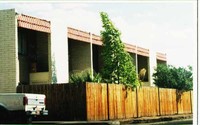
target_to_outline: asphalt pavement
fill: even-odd
[[[138,118],[126,119],[120,121],[121,124],[138,124],[153,123],[160,122],[160,123],[164,122],[177,121],[175,120],[180,121],[186,119],[191,119],[189,120],[190,122],[193,117],[193,115],[191,114],[183,114],[181,115],[171,115],[163,116],[147,117],[142,117]]]
[[[71,125],[120,125],[120,122],[118,121],[35,121],[31,122],[35,125],[36,123],[36,125],[47,124],[56,124]]]
[[[193,119],[180,119],[182,120],[177,120],[167,121],[157,122],[143,123],[135,123],[133,124],[144,125],[192,125],[193,123]]]
[[[115,120],[105,121],[33,121],[32,123],[37,125],[44,124],[61,124],[68,125],[66,124],[75,125],[85,125],[83,124],[90,125],[118,125],[123,124],[121,125],[131,124],[150,125],[160,125],[158,124],[167,125],[183,125],[181,124],[188,125],[192,125],[193,123],[193,119],[192,121],[193,115],[191,114],[185,114],[181,115],[176,115],[164,116],[148,117],[144,117],[128,119]]]

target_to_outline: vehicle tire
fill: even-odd
[[[9,119],[9,111],[8,110],[1,106],[0,107],[0,123],[8,123]]]
[[[27,124],[31,124],[32,122],[32,116],[27,116],[26,118],[26,122]]]
[[[31,124],[32,122],[32,117],[33,116],[27,115],[24,113],[20,114],[22,115],[18,115],[21,117],[18,117],[17,123],[26,124]]]

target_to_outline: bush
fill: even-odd
[[[72,73],[70,76],[70,83],[74,83],[78,84],[78,83],[93,82],[100,83],[102,80],[102,78],[100,74],[98,73],[94,73],[94,75],[92,78],[92,74],[91,70],[87,70],[89,69],[85,70],[79,73]]]
[[[192,71],[192,67],[190,66],[188,66],[188,68],[179,67],[177,68],[173,66],[169,65],[158,65],[156,69],[155,68],[155,73],[153,74],[154,80],[154,84],[158,86],[158,87],[167,88],[174,88],[183,91],[187,91],[192,90],[193,86],[193,80]]]

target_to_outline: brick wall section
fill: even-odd
[[[16,25],[15,14],[15,10],[13,9],[9,9],[11,10],[0,10],[0,93],[7,92],[16,92],[16,85],[17,81],[16,76],[17,72],[16,65],[16,58],[17,60],[16,53]]]

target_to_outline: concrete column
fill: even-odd
[[[93,78],[93,48],[92,37],[92,33],[90,31],[90,58],[91,64],[91,68],[92,80]]]
[[[68,83],[69,81],[69,72],[68,55],[68,43],[67,30],[67,26],[66,26],[64,21],[63,20],[54,18],[55,19],[51,21],[51,29],[52,33],[51,34],[52,50],[52,54],[56,55],[55,56],[55,65],[56,69],[57,83]]]
[[[137,49],[137,45],[136,47],[135,60],[136,73],[138,76],[138,58]]]
[[[149,70],[150,68],[149,73],[149,78],[150,86],[156,86],[152,83],[155,82],[153,80],[153,76],[152,76],[154,72],[155,67],[157,66],[156,57],[156,51],[152,49],[150,50],[149,63]]]
[[[16,30],[17,32],[17,27],[15,11],[14,9],[11,9],[7,10],[0,10],[0,61],[1,59],[0,66],[0,93],[9,92],[16,92],[16,87],[18,83],[19,79],[17,68],[19,66],[17,62],[18,57],[17,42],[17,35]]]
[[[15,16],[15,50],[16,64],[16,86],[18,86],[18,84],[20,81],[20,73],[19,62],[18,49],[18,27],[17,23],[18,25],[17,20],[17,16]]]

